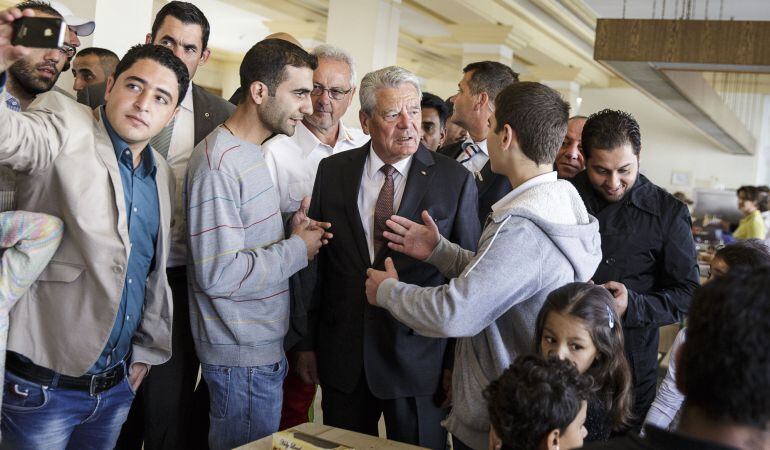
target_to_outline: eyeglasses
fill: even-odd
[[[334,100],[342,100],[346,95],[352,91],[352,88],[347,90],[342,90],[335,88],[326,88],[318,84],[314,84],[313,90],[311,92],[311,96],[321,96],[324,92],[328,92],[329,97]]]
[[[76,48],[68,44],[63,44],[62,46],[58,48],[59,51],[68,58],[73,58],[76,53]]]

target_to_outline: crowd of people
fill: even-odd
[[[292,36],[280,32],[256,43],[242,58],[239,89],[228,102],[191,81],[210,57],[208,19],[193,3],[170,1],[159,10],[148,33],[121,58],[105,48],[77,49],[95,25],[43,1],[28,1],[0,13],[0,187],[6,189],[0,219],[0,329],[3,383],[0,449],[232,449],[307,421],[320,385],[324,424],[377,436],[381,416],[389,439],[433,449],[456,449],[572,449],[589,442],[596,448],[770,448],[770,358],[764,346],[770,339],[770,253],[764,243],[750,239],[720,249],[712,262],[711,280],[701,287],[688,207],[639,172],[643,134],[631,113],[608,109],[576,117],[557,91],[537,82],[523,82],[509,66],[493,61],[472,62],[458,74],[458,92],[447,100],[423,91],[415,73],[393,65],[358,76],[353,58],[343,49],[323,44],[307,52]],[[63,48],[35,49],[11,45],[14,22],[29,16],[63,18],[69,26]],[[657,390],[659,328],[690,319],[676,340],[667,376]],[[752,231],[762,216],[747,207],[735,237],[765,238]],[[59,74],[72,66],[77,100],[54,89]],[[341,122],[356,94],[360,100],[359,125]],[[752,189],[740,188],[741,205],[760,207]]]

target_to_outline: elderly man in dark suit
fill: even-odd
[[[490,166],[486,140],[489,129],[488,120],[493,114],[493,109],[496,96],[507,86],[518,81],[518,74],[506,65],[491,61],[482,61],[469,64],[463,69],[464,75],[458,85],[458,93],[452,98],[454,107],[451,121],[468,131],[469,137],[465,141],[452,144],[439,148],[438,152],[455,159],[468,169],[475,176],[479,198],[478,220],[483,224],[491,210],[491,206],[512,190],[507,177],[493,173]]]
[[[375,435],[380,414],[384,414],[388,438],[431,448],[444,448],[447,433],[439,426],[446,413],[432,400],[440,383],[446,340],[420,336],[396,321],[390,314],[367,303],[365,293],[366,270],[371,267],[382,268],[386,257],[392,257],[401,277],[421,286],[439,286],[447,281],[435,267],[390,250],[383,235],[386,219],[396,213],[418,220],[423,211],[429,211],[444,236],[466,248],[475,248],[480,229],[477,213],[477,193],[473,177],[461,165],[447,157],[433,153],[420,145],[421,97],[419,82],[415,75],[399,67],[388,67],[365,75],[360,87],[362,129],[371,136],[371,142],[362,147],[331,156],[321,161],[315,182],[309,215],[332,223],[335,238],[320,252],[318,260],[318,278],[309,315],[309,335],[297,346],[303,351],[306,370],[314,371],[316,358],[323,398],[324,422],[329,425]]]
[[[208,400],[201,398],[193,404],[199,365],[190,331],[186,261],[187,250],[185,218],[182,195],[187,163],[195,145],[229,117],[234,109],[233,105],[190,82],[189,88],[180,105],[180,110],[174,121],[152,140],[152,145],[164,156],[171,167],[177,185],[172,230],[171,252],[168,263],[168,276],[174,299],[173,355],[169,362],[154,368],[133,406],[118,443],[118,449],[141,449],[143,439],[145,449],[187,448],[196,435],[205,443]],[[146,42],[169,47],[187,66],[191,80],[199,67],[205,64],[211,53],[207,47],[210,27],[205,15],[191,3],[173,1],[163,6],[156,16],[151,31],[146,37]],[[104,85],[92,85],[78,92],[78,101],[94,108],[103,102]],[[194,416],[198,424],[190,426]]]

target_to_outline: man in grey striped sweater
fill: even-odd
[[[192,333],[210,395],[210,418],[209,445],[213,450],[237,447],[270,434],[278,429],[282,400],[282,384],[287,368],[282,344],[289,324],[289,277],[307,265],[330,235],[324,232],[331,224],[311,221],[300,212],[292,219],[292,236],[286,240],[277,194],[262,154],[261,144],[274,134],[293,135],[296,124],[312,111],[310,96],[316,59],[297,46],[282,40],[269,39],[257,43],[245,56],[240,69],[242,90],[246,93],[232,116],[198,145],[191,156],[186,180],[189,247],[190,310]]]

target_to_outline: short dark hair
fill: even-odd
[[[49,2],[41,1],[37,1],[32,0],[28,1],[24,1],[14,6],[21,10],[30,9],[39,12],[57,17],[62,18],[61,13],[51,6]]]
[[[77,53],[76,57],[81,56],[87,56],[92,55],[98,57],[100,64],[104,67],[111,67],[114,69],[106,74],[110,76],[121,59],[115,53],[110,50],[102,48],[96,47],[89,47],[81,50]]]
[[[116,80],[124,72],[132,66],[139,60],[146,59],[152,60],[169,69],[175,74],[178,82],[178,90],[177,107],[184,97],[189,85],[189,73],[184,63],[169,49],[163,46],[151,44],[142,44],[131,47],[116,67],[113,75]]]
[[[520,148],[527,157],[538,164],[552,164],[567,132],[569,112],[569,104],[564,101],[558,92],[547,86],[534,82],[519,82],[511,85],[504,89],[497,97],[495,101],[495,110],[496,128],[493,132],[498,133],[507,123],[516,133]]]
[[[201,26],[202,36],[202,46],[201,51],[206,49],[209,40],[210,28],[209,22],[201,10],[192,3],[179,1],[171,1],[162,7],[156,15],[151,30],[151,38],[154,43],[159,29],[166,17],[170,16],[175,18],[185,24],[195,24]]]
[[[448,113],[448,117],[452,117],[454,108],[452,97],[450,97],[445,100],[445,104],[447,107]]]
[[[246,53],[240,67],[241,88],[243,92],[243,99],[247,98],[251,84],[258,80],[267,86],[269,95],[274,96],[277,87],[286,79],[286,66],[301,68],[307,67],[314,71],[317,67],[317,58],[298,46],[282,39],[266,39],[257,43]]]
[[[770,340],[770,266],[762,266],[751,270],[744,268],[732,269],[724,276],[708,282],[696,290],[689,316],[686,340],[680,352],[680,363],[677,369],[678,383],[685,395],[685,408],[695,407],[707,417],[716,422],[727,422],[767,431],[770,421],[770,397],[767,392],[770,381],[770,354],[767,350],[767,344]]]
[[[589,116],[582,131],[581,142],[584,155],[586,160],[590,158],[591,152],[595,149],[611,150],[626,144],[631,144],[634,154],[638,156],[641,150],[641,141],[640,128],[638,123],[631,114],[618,110],[605,109]]]
[[[436,110],[438,114],[440,122],[440,125],[442,129],[445,127],[447,118],[449,117],[449,111],[447,107],[445,102],[441,98],[436,95],[429,92],[422,92],[421,109],[432,108]]]
[[[762,193],[758,187],[749,185],[745,185],[737,188],[736,194],[739,195],[742,193],[745,199],[751,201],[755,202],[759,202]]]
[[[770,250],[763,240],[756,239],[748,239],[734,242],[716,251],[713,258],[719,258],[726,264],[729,270],[740,267],[747,268],[756,268],[765,265],[770,265]]]
[[[510,367],[484,390],[484,396],[487,400],[491,424],[505,446],[512,449],[530,450],[535,448],[552,430],[557,429],[563,432],[576,418],[584,401],[588,400],[591,390],[591,376],[581,375],[571,362],[554,358],[543,358],[538,355],[519,356]]]
[[[463,73],[472,72],[468,83],[471,95],[477,95],[483,92],[487,93],[490,103],[493,103],[500,92],[508,86],[519,81],[519,75],[508,66],[498,62],[492,61],[482,61],[471,63],[464,67]]]

